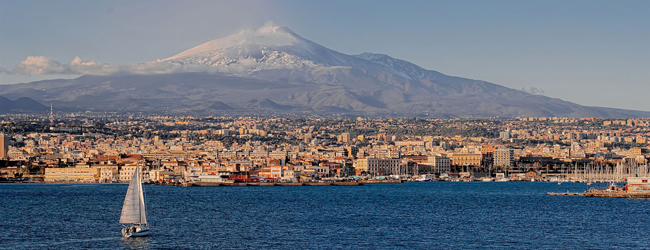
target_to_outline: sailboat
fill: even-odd
[[[146,217],[143,190],[141,180],[140,167],[136,167],[131,181],[128,188],[124,202],[119,223],[123,225],[121,232],[124,237],[132,237],[149,236],[149,229]]]

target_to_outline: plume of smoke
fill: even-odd
[[[538,95],[542,95],[546,92],[543,89],[539,88],[537,88],[533,86],[528,89],[522,87],[521,91],[531,94]]]

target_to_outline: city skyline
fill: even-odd
[[[640,1],[621,3],[594,1],[523,3],[510,1],[482,2],[357,2],[311,3],[277,1],[219,2],[191,2],[187,5],[174,2],[140,2],[136,3],[99,1],[89,3],[72,1],[60,3],[40,2],[36,3],[2,2],[2,22],[20,24],[2,27],[3,36],[0,40],[0,66],[8,71],[29,56],[45,56],[65,64],[77,56],[100,63],[119,64],[142,63],[162,59],[207,41],[234,33],[245,28],[257,27],[270,20],[288,27],[307,38],[347,54],[370,52],[384,53],[446,74],[484,80],[516,89],[535,87],[544,90],[544,94],[585,105],[647,110],[648,102],[643,96],[650,76],[643,69],[649,60],[644,45],[649,40],[648,28],[643,25],[648,18],[643,12],[647,3]],[[64,77],[71,78],[77,75],[30,75],[0,74],[0,84],[6,84]]]

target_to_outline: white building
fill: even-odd
[[[364,171],[372,175],[399,175],[406,174],[406,165],[401,163],[403,162],[399,159],[393,158],[377,159],[379,158],[367,158],[363,159],[359,159],[356,161],[354,166],[357,171]]]

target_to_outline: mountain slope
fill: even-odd
[[[535,95],[488,82],[444,75],[440,72],[424,69],[414,64],[382,54],[366,53],[355,55],[348,55],[332,50],[302,37],[285,27],[269,24],[259,28],[248,30],[223,38],[210,41],[163,60],[170,63],[210,68],[212,73],[184,73],[153,75],[82,76],[76,79],[43,81],[13,85],[0,85],[0,96],[24,96],[43,102],[52,102],[58,107],[69,110],[130,111],[178,113],[213,113],[217,112],[238,113],[304,113],[308,115],[314,112],[331,113],[351,113],[370,116],[377,115],[447,117],[525,117],[529,116],[610,117],[650,117],[650,112],[591,107],[587,107],[558,99]]]
[[[30,112],[33,111],[40,112],[47,111],[48,107],[30,98],[26,97],[21,97],[13,101],[7,98],[0,96],[0,113],[18,112],[22,112],[26,111]]]
[[[418,69],[413,72],[405,71],[399,68],[368,59],[376,54],[365,53],[357,56],[351,56],[330,49],[299,36],[288,28],[269,23],[267,25],[254,29],[249,29],[227,37],[213,40],[200,45],[163,60],[164,61],[186,65],[205,65],[220,68],[225,71],[239,73],[248,73],[261,70],[276,69],[315,69],[323,67],[339,67],[354,68],[377,72],[388,72],[410,80],[423,78],[431,73],[413,64],[399,60],[399,62]]]

